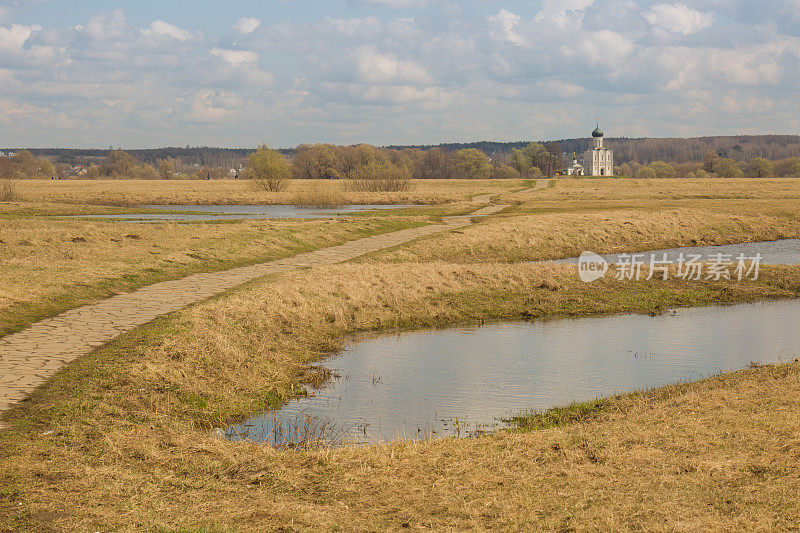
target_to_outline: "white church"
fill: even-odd
[[[603,147],[604,133],[600,128],[598,120],[597,128],[592,132],[593,144],[583,155],[583,164],[578,163],[577,157],[573,157],[573,165],[566,169],[566,175],[593,176],[612,176],[614,172],[613,150]]]

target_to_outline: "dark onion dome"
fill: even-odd
[[[596,138],[601,137],[605,136],[604,135],[603,131],[599,128],[599,124],[598,126],[592,133],[592,137]]]

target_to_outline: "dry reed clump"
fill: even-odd
[[[442,233],[410,244],[402,248],[369,256],[369,261],[414,261],[446,260],[458,262],[531,261],[576,257],[586,250],[602,253],[620,253],[686,246],[717,245],[774,240],[800,237],[800,221],[793,217],[711,212],[700,209],[670,209],[645,212],[621,210],[574,213],[552,213],[496,217],[463,229],[457,233]]]
[[[367,179],[351,179],[348,184],[350,190],[358,192],[406,192],[412,190],[412,185],[410,180],[401,178],[397,179],[389,177],[378,177]]]
[[[16,188],[16,184],[14,180],[10,179],[0,179],[0,202],[9,202],[13,201],[17,199]]]
[[[373,161],[360,165],[351,171],[348,175],[348,185],[351,190],[362,192],[370,192],[385,191],[394,192],[409,191],[412,187],[410,170],[404,167],[400,167],[390,162]]]
[[[66,369],[8,419],[13,429],[0,434],[0,527],[9,527],[13,508],[17,529],[34,529],[40,516],[49,516],[52,527],[71,529],[201,529],[210,523],[226,529],[255,530],[284,527],[364,530],[424,527],[435,529],[550,529],[578,527],[648,529],[709,526],[725,529],[783,528],[800,518],[797,426],[800,422],[800,369],[797,365],[744,371],[703,382],[610,400],[610,407],[589,422],[528,433],[503,433],[487,438],[400,443],[334,450],[282,451],[251,444],[237,444],[211,439],[207,430],[271,405],[297,390],[296,374],[304,364],[339,346],[343,335],[356,331],[443,325],[461,321],[651,310],[657,306],[725,302],[800,293],[799,268],[765,268],[759,283],[619,282],[609,278],[590,285],[579,282],[573,266],[486,264],[456,265],[439,263],[412,265],[344,265],[284,274],[197,306],[125,338]]]
[[[317,181],[310,181],[306,183],[299,184],[295,187],[292,199],[292,204],[299,207],[322,208],[334,208],[341,207],[346,204],[346,200],[341,191],[340,186],[336,183],[321,183]]]
[[[270,193],[275,193],[285,191],[289,186],[289,179],[285,178],[250,178],[249,181],[257,192],[258,191]]]

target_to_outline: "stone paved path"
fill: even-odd
[[[20,401],[64,366],[80,356],[85,355],[121,334],[151,321],[161,315],[175,311],[257,278],[297,268],[339,263],[371,252],[396,246],[418,238],[471,224],[469,216],[485,216],[504,210],[508,205],[488,205],[465,217],[445,217],[442,223],[373,236],[265,263],[242,267],[220,272],[194,274],[181,279],[159,283],[70,310],[54,317],[35,323],[23,331],[0,338],[0,415],[14,403]],[[480,203],[489,203],[491,194],[472,199]],[[548,180],[540,180],[532,190],[537,190],[547,186]]]

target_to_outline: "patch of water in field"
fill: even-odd
[[[800,352],[800,301],[792,300],[719,307],[679,309],[657,317],[633,315],[502,324],[378,336],[355,341],[326,364],[338,377],[306,398],[291,401],[280,410],[260,415],[227,431],[232,438],[248,438],[280,445],[322,438],[335,443],[363,443],[400,438],[420,438],[440,436],[465,436],[503,426],[501,420],[529,409],[542,409],[623,392],[694,380],[747,366],[750,362],[771,363],[793,360]]]
[[[657,262],[664,260],[664,253],[668,262],[677,263],[682,253],[685,261],[693,255],[700,255],[699,262],[711,262],[720,254],[736,261],[740,254],[749,259],[760,253],[762,257],[761,264],[788,264],[795,265],[800,264],[800,239],[786,239],[774,241],[760,242],[715,246],[685,247],[669,249],[662,249],[635,253],[639,261],[649,266],[651,253]],[[624,255],[629,263],[634,252],[628,254],[614,254],[600,255],[610,263],[620,263],[620,256]],[[578,264],[578,257],[553,261],[557,263]]]
[[[254,219],[281,218],[325,218],[350,215],[365,211],[395,209],[420,206],[406,205],[351,205],[329,208],[299,207],[291,205],[147,205],[142,208],[175,211],[186,211],[186,213],[134,213],[107,215],[79,215],[70,218],[108,218],[130,220],[174,221],[208,221]]]

